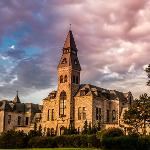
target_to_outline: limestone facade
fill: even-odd
[[[78,54],[78,50],[75,43],[73,35],[71,30],[70,30],[65,41],[62,51],[62,55],[59,63],[57,68],[58,84],[57,91],[50,92],[48,96],[43,100],[43,106],[35,104],[29,103],[21,103],[19,98],[17,94],[13,101],[8,101],[6,100],[0,101],[0,132],[1,132],[13,129],[14,130],[23,130],[24,132],[28,132],[33,129],[34,123],[41,125],[44,134],[49,131],[56,133],[58,135],[62,134],[65,128],[69,128],[70,126],[74,126],[77,130],[81,132],[86,121],[93,126],[97,125],[99,123],[103,126],[119,126],[121,118],[123,112],[131,103],[133,99],[131,92],[124,93],[114,90],[110,90],[88,84],[80,84],[80,78],[81,66],[77,54]]]
[[[52,91],[48,96],[48,97],[43,100],[43,104],[42,123],[43,132],[47,133],[47,130],[51,130],[56,132],[59,135],[63,133],[64,128],[69,128],[70,125],[73,125],[78,131],[82,131],[85,121],[89,122],[93,126],[100,122],[102,126],[111,125],[115,125],[115,126],[120,124],[120,119],[123,109],[129,106],[133,99],[131,92],[124,93],[114,90],[109,90],[98,87],[88,84],[80,84],[80,75],[81,69],[79,60],[77,54],[78,50],[77,50],[72,31],[69,31],[62,50],[62,55],[57,69],[58,73],[57,72],[58,78],[58,84],[57,91]]]
[[[33,130],[34,125],[35,121],[38,125],[41,120],[42,106],[38,105],[39,104],[25,103],[21,103],[17,93],[17,95],[13,101],[4,100],[0,101],[0,133],[5,132],[3,131],[14,130],[18,130],[22,131],[22,130],[27,133],[28,132],[32,129]],[[17,98],[17,102],[16,100]]]

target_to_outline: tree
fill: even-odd
[[[146,135],[146,128],[149,123],[150,125],[150,97],[146,94],[142,94],[144,95],[141,95],[139,99],[136,99],[126,112],[125,112],[123,117],[124,123],[128,124],[129,126],[133,128],[136,133],[138,133],[140,128],[142,131],[143,135]]]
[[[82,134],[87,134],[88,130],[88,124],[87,119],[84,123]]]
[[[145,70],[147,74],[149,81],[148,79],[147,85],[150,86],[150,63],[147,68]]]

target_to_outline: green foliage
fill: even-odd
[[[140,98],[135,100],[131,106],[128,111],[125,112],[123,117],[124,121],[124,123],[128,124],[129,126],[133,128],[133,131],[131,132],[135,132],[138,133],[139,129],[143,129],[142,130],[143,135],[146,135],[146,127],[149,123],[150,125],[150,97],[146,94],[144,94],[140,96]]]
[[[115,137],[119,137],[124,135],[124,133],[122,129],[118,128],[111,128],[107,129],[104,129],[98,132],[97,133],[97,138],[101,140],[101,142],[104,138]]]
[[[90,121],[88,125],[87,119],[84,123],[82,134],[89,134],[87,135],[96,134],[99,130],[100,132],[101,127],[101,123],[99,122],[97,122],[97,125],[96,123],[93,127]]]
[[[79,148],[94,147],[98,147],[100,146],[100,142],[96,137],[96,135],[60,135],[62,136],[48,137],[34,137],[29,140],[29,146],[33,148],[43,148],[54,147],[52,148],[57,147],[61,148],[64,147],[70,147],[68,148],[72,147]]]
[[[146,138],[138,138],[127,136],[121,136],[119,137],[112,137],[104,138],[102,141],[102,146],[104,149],[115,150],[113,149],[120,150],[148,150],[150,145],[150,139]]]
[[[147,85],[150,86],[150,63],[147,68],[145,70],[147,74],[149,81],[148,79]]]
[[[28,145],[29,147],[34,148],[50,148],[57,147],[56,141],[51,137],[34,137],[30,139]]]
[[[18,131],[16,132],[12,130],[7,132],[2,133],[2,135],[0,137],[0,148],[8,148],[6,149],[13,148],[23,148],[27,147],[28,139],[26,134],[22,132]]]

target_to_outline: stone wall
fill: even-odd
[[[0,133],[4,131],[4,111],[0,111]]]

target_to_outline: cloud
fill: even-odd
[[[150,47],[149,42],[150,36],[149,32],[150,4],[149,0],[115,0],[117,1],[109,0],[104,1],[90,0],[83,1],[81,0],[74,1],[68,0],[53,0],[49,1],[47,0],[39,1],[35,0],[31,1],[30,0],[22,1],[14,0],[12,1],[6,0],[0,2],[0,58],[4,61],[0,66],[1,69],[0,74],[0,89],[2,97],[12,97],[17,89],[20,90],[24,99],[30,95],[35,98],[34,93],[36,94],[38,91],[50,89],[52,87],[56,87],[57,83],[57,65],[61,54],[64,41],[69,28],[69,24],[72,23],[72,28],[78,49],[79,49],[79,57],[82,69],[81,78],[83,83],[89,83],[108,88],[116,89],[126,91],[130,90],[134,92],[136,96],[141,94],[144,90],[140,91],[141,87],[147,92],[145,88],[146,78],[143,67],[144,65],[149,64]],[[10,37],[17,42],[14,43],[3,41],[4,37]],[[42,96],[38,96],[39,102]],[[8,50],[4,48],[9,47]]]
[[[15,45],[12,45],[8,48],[12,49],[15,49]]]

